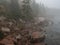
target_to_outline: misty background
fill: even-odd
[[[41,3],[43,5],[40,7],[44,7],[45,13],[43,10],[43,14],[44,16],[43,17],[47,18],[49,20],[53,21],[53,25],[49,26],[48,30],[47,31],[48,36],[46,42],[47,40],[48,45],[60,45],[59,40],[60,42],[60,0],[36,0],[36,3],[40,6]],[[40,11],[39,10],[39,12],[40,12]],[[39,15],[40,15],[40,14],[39,13]]]
[[[5,7],[5,8],[3,8],[4,10],[3,11],[4,13],[2,13],[2,15],[3,15],[9,18],[9,19],[14,19],[14,20],[17,20],[17,23],[20,18],[20,21],[22,21],[23,20],[23,23],[25,23],[25,22],[29,24],[30,22],[35,22],[37,24],[37,23],[40,23],[41,21],[47,20],[50,25],[48,26],[48,28],[46,28],[46,34],[47,34],[47,37],[46,37],[46,42],[48,45],[60,45],[59,41],[60,42],[60,0],[27,0],[27,2],[25,0],[2,0],[0,1],[0,4],[5,5],[1,7]],[[23,19],[21,20],[21,19]],[[0,5],[1,6],[1,5]],[[0,14],[1,14],[1,13]],[[42,19],[42,20],[41,20]]]

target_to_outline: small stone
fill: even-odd
[[[20,34],[16,36],[16,39],[21,39],[21,35]]]
[[[9,22],[9,26],[10,26],[14,23],[11,22]]]

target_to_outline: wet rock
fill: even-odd
[[[12,22],[8,22],[9,26],[10,27],[11,27],[13,23]]]
[[[8,45],[14,45],[14,41],[15,39],[10,35],[4,38],[4,39],[0,41],[1,44]]]
[[[16,31],[17,31],[21,30],[17,27],[14,27],[15,32]]]
[[[16,39],[21,39],[22,37],[20,34],[18,35],[16,35]]]
[[[1,30],[4,32],[10,32],[10,29],[6,27],[2,27]]]
[[[45,39],[45,34],[41,32],[37,31],[33,32],[32,31],[30,43],[34,44],[35,45],[45,45],[44,41]]]
[[[45,34],[41,32],[35,31],[37,32],[33,32],[32,34],[32,38],[40,38],[45,37]]]
[[[37,24],[46,20],[44,17],[39,17],[34,20],[36,20],[35,24]]]

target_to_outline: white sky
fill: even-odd
[[[36,0],[37,3],[42,3],[46,6],[50,8],[59,8],[60,10],[60,0]]]

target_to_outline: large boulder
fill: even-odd
[[[0,44],[9,45],[14,45],[14,43],[15,39],[10,35],[4,38],[4,39],[0,41]]]
[[[35,24],[37,24],[46,20],[44,17],[39,17],[35,19]]]
[[[10,29],[6,27],[2,27],[1,30],[4,32],[10,32]]]
[[[31,38],[40,38],[45,37],[45,34],[42,32],[36,31],[34,32],[33,32],[31,36],[33,37]]]
[[[45,45],[44,42],[45,38],[45,34],[42,33],[38,31],[32,33],[30,42],[35,45]]]

